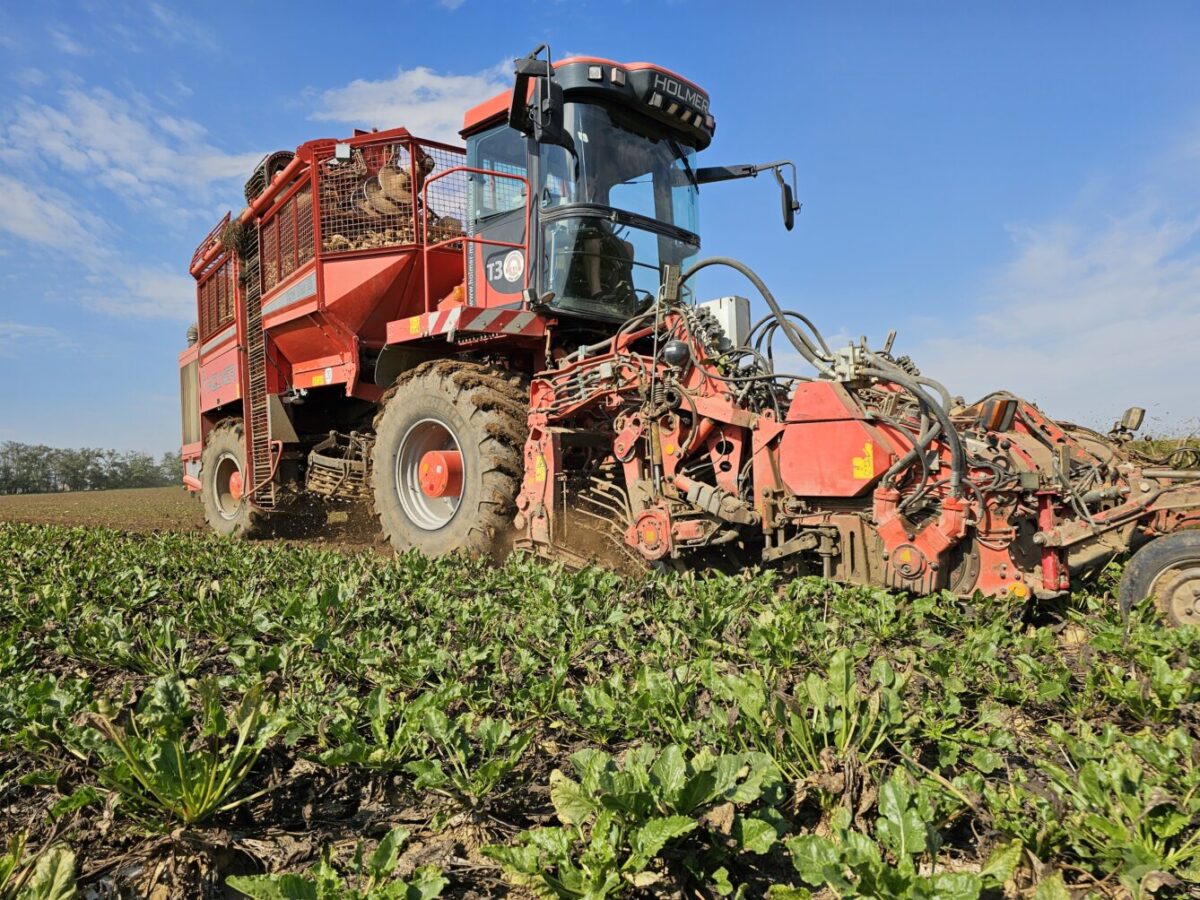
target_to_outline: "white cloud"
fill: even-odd
[[[143,202],[202,198],[209,183],[245,176],[262,155],[256,152],[229,155],[210,144],[206,131],[199,123],[161,113],[142,99],[126,100],[105,89],[67,87],[54,103],[39,103],[24,97],[0,135],[0,160],[42,161],[80,180],[81,189],[90,189],[96,182],[125,198]]]
[[[0,358],[11,358],[21,354],[22,350],[49,347],[66,348],[74,345],[60,331],[52,327],[30,325],[9,321],[0,321]]]
[[[119,232],[94,212],[102,208],[99,187],[133,205],[140,213],[161,211],[165,221],[192,217],[209,225],[218,184],[246,177],[261,153],[229,154],[212,145],[204,127],[188,119],[164,114],[139,95],[124,99],[105,89],[68,86],[49,104],[22,97],[6,121],[0,121],[0,189],[4,207],[0,229],[31,245],[60,253],[83,269],[82,284],[64,298],[96,311],[114,315],[186,320],[194,315],[194,284],[179,261],[157,266],[118,247]]]
[[[51,248],[78,250],[95,243],[94,235],[104,230],[103,222],[84,209],[75,207],[68,196],[34,185],[0,173],[0,196],[4,197],[4,215],[0,217],[0,228],[28,242]]]
[[[1102,426],[1110,425],[1126,406],[1137,405],[1148,408],[1150,428],[1173,431],[1194,423],[1200,411],[1196,398],[1196,348],[1200,346],[1200,217],[1189,211],[1176,212],[1157,202],[1122,216],[1064,221],[1010,229],[1017,249],[1013,260],[984,288],[964,333],[932,336],[913,355],[925,372],[970,398],[1001,387],[1038,402],[1050,415]],[[1195,209],[1195,195],[1181,199],[1180,210]]]
[[[55,48],[65,54],[73,56],[82,56],[90,54],[90,50],[78,41],[65,29],[61,27],[51,27],[49,31],[51,41]]]
[[[180,267],[127,265],[120,267],[110,279],[97,278],[101,283],[94,288],[82,290],[80,298],[87,307],[96,311],[122,317],[175,319],[181,321],[194,319],[196,312],[196,282]]]
[[[511,87],[512,78],[509,65],[505,64],[473,75],[440,74],[426,67],[399,70],[393,78],[378,81],[356,80],[345,86],[324,91],[318,94],[316,108],[311,117],[315,120],[348,123],[356,126],[385,128],[404,127],[417,136],[449,142],[457,142],[464,112],[471,107]]]
[[[20,87],[27,88],[34,88],[45,84],[48,79],[46,73],[35,67],[27,67],[13,74],[13,78]]]
[[[150,2],[147,7],[150,13],[149,23],[151,32],[156,36],[171,42],[193,46],[208,50],[216,50],[219,46],[213,30],[199,21],[176,10],[171,9],[158,2]]]

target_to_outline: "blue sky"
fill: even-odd
[[[1193,371],[1200,339],[1200,6],[1186,2],[822,3],[419,0],[375,4],[48,0],[0,7],[0,439],[161,451],[178,445],[176,357],[194,312],[187,266],[193,248],[226,209],[237,206],[248,170],[263,152],[364,127],[405,125],[418,134],[445,138],[457,129],[463,109],[506,87],[512,58],[547,40],[557,56],[579,53],[661,63],[707,88],[719,126],[705,164],[795,159],[804,209],[790,235],[779,226],[777,196],[770,178],[708,186],[701,194],[704,252],[740,257],[760,272],[786,306],[806,311],[840,341],[899,329],[898,349],[967,397],[1003,386],[1028,396],[1053,414],[1104,426],[1133,402],[1150,408],[1153,428],[1191,428],[1200,414]],[[710,277],[701,293],[747,292],[739,282]]]

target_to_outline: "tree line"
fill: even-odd
[[[19,494],[162,486],[181,483],[181,461],[179,452],[166,452],[157,461],[151,454],[134,451],[122,452],[92,448],[66,449],[8,441],[0,444],[0,494]]]

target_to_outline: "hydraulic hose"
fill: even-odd
[[[889,482],[919,457],[922,461],[922,468],[925,469],[923,453],[940,432],[942,427],[940,421],[934,419],[929,422],[927,427],[923,427],[913,444],[912,448],[886,471],[882,479],[885,484]]]
[[[747,266],[739,261],[726,257],[709,257],[694,264],[681,276],[680,285],[684,284],[700,270],[712,266],[723,265],[741,273],[754,285],[775,316],[785,334],[801,356],[823,374],[833,376],[833,370],[829,364],[831,360],[827,353],[823,353],[801,332],[792,324],[761,278]],[[824,345],[825,341],[814,327],[814,334],[820,344]]]
[[[919,384],[933,389],[939,394],[942,400],[943,406],[948,412],[953,405],[953,400],[947,388],[939,382],[934,379],[924,376],[920,376],[915,379]]]
[[[949,416],[949,394],[945,392],[946,406],[939,404],[914,377],[875,353],[869,355],[879,368],[861,370],[862,374],[894,383],[908,391],[924,406],[940,426],[951,453],[950,495],[960,497],[966,472],[966,453],[961,440]],[[836,374],[830,364],[832,359],[830,354],[822,352],[789,321],[788,315],[779,305],[761,278],[746,265],[735,259],[717,256],[695,262],[681,277],[681,285],[701,270],[712,266],[723,265],[741,273],[754,285],[775,316],[779,326],[802,357],[824,375],[836,379]],[[813,326],[814,334],[819,344],[827,346],[819,331]]]
[[[883,363],[887,368],[863,369],[862,374],[894,383],[910,392],[932,415],[940,426],[951,454],[950,492],[952,496],[960,497],[966,472],[966,454],[960,437],[949,416],[949,412],[934,400],[915,379],[897,367],[891,366],[877,356],[872,355],[877,363]]]

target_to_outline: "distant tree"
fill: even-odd
[[[158,462],[149,454],[135,451],[123,452],[93,448],[66,449],[8,441],[0,444],[0,494],[37,493],[157,486],[180,483],[183,474],[178,452],[166,452]]]
[[[183,469],[181,455],[179,451],[167,451],[162,456],[159,465],[164,482],[170,484],[178,484],[182,483]]]

